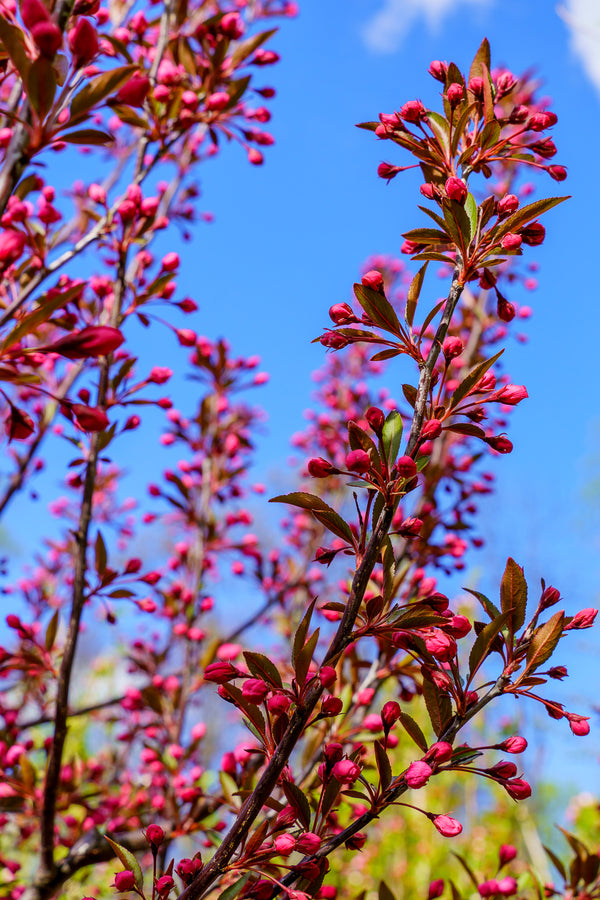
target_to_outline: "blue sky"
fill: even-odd
[[[420,224],[418,177],[406,172],[388,186],[375,174],[382,157],[400,165],[408,161],[399,151],[354,126],[417,97],[435,108],[440,87],[426,72],[432,59],[446,59],[466,68],[484,35],[490,39],[493,61],[517,72],[533,66],[540,72],[559,118],[554,135],[559,151],[556,161],[569,167],[569,179],[559,188],[548,178],[540,184],[540,194],[571,193],[574,198],[546,216],[547,241],[531,255],[540,262],[539,289],[526,298],[536,311],[528,326],[531,341],[524,346],[511,342],[505,356],[513,382],[526,384],[531,397],[513,415],[509,431],[516,452],[494,461],[499,491],[486,507],[487,550],[471,560],[482,589],[495,590],[508,554],[524,565],[533,586],[541,575],[563,591],[569,613],[599,602],[600,517],[585,492],[598,473],[598,328],[597,241],[592,215],[598,201],[597,160],[600,104],[600,14],[595,0],[566,0],[562,10],[547,0],[351,0],[326,3],[304,1],[298,19],[285,22],[273,44],[283,58],[278,66],[260,72],[257,84],[273,84],[278,90],[271,127],[276,139],[262,168],[250,167],[236,145],[227,148],[201,170],[202,208],[215,213],[215,223],[196,226],[191,244],[163,241],[160,249],[181,252],[180,294],[196,298],[200,311],[183,323],[210,337],[227,336],[237,353],[260,355],[272,380],[257,395],[270,417],[259,450],[262,461],[256,479],[278,481],[289,452],[289,436],[301,426],[311,390],[310,372],[323,362],[323,348],[309,342],[328,323],[328,306],[348,299],[362,262],[372,253],[399,253],[402,232]],[[577,652],[568,661],[574,677],[560,691],[564,702],[585,693],[576,710],[588,714],[597,697],[590,692],[590,673],[597,684],[597,635],[588,631],[569,642]],[[574,739],[560,723],[552,732],[563,736],[550,755],[551,766],[579,764],[581,773],[592,773],[599,746],[598,738]],[[157,435],[145,434],[144,451],[154,468],[174,459],[157,444]],[[18,535],[28,513],[22,503],[15,508],[14,535]],[[57,470],[44,477],[48,499],[57,491]],[[132,484],[148,481],[152,473],[139,469]]]

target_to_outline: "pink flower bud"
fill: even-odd
[[[528,398],[528,394],[526,386],[509,384],[501,388],[496,394],[495,400],[496,399],[507,405],[516,405],[524,399]]]
[[[442,424],[440,420],[433,418],[424,423],[421,432],[421,438],[423,441],[428,440],[432,440],[438,437],[442,432]]]
[[[564,181],[567,177],[567,171],[565,167],[556,165],[552,165],[547,168],[548,174],[555,180],[559,182]]]
[[[498,892],[503,896],[510,896],[516,893],[518,889],[517,880],[513,877],[507,876],[497,882]]]
[[[117,891],[122,892],[130,891],[135,885],[135,876],[133,872],[129,870],[125,870],[115,874],[115,887]]]
[[[205,669],[204,674],[204,680],[219,684],[223,684],[239,676],[241,673],[230,661],[220,661],[209,664]]]
[[[276,693],[269,698],[267,705],[270,712],[276,715],[281,715],[286,713],[289,711],[291,704],[291,699],[284,694]]]
[[[180,263],[180,258],[178,253],[174,252],[169,252],[163,257],[161,265],[162,270],[166,272],[174,271],[179,267]]]
[[[438,630],[431,636],[426,638],[425,643],[426,648],[431,655],[436,659],[440,661],[448,661],[455,658],[457,651],[457,646],[455,641],[452,637]]]
[[[410,788],[417,789],[422,787],[426,784],[433,773],[432,769],[428,764],[423,761],[416,761],[411,763],[404,776],[407,784]]]
[[[147,828],[145,833],[147,841],[155,848],[161,845],[164,839],[164,831],[159,825],[151,824]]]
[[[258,149],[254,148],[249,148],[247,156],[250,163],[254,165],[262,165],[264,162],[264,157],[262,153]]]
[[[337,677],[336,672],[334,668],[330,666],[323,666],[319,671],[318,675],[320,683],[323,687],[328,688],[332,686],[335,682]]]
[[[452,745],[444,741],[433,743],[426,754],[426,758],[432,759],[437,763],[442,763],[451,759],[453,751]]]
[[[519,208],[519,200],[517,196],[513,194],[507,194],[498,202],[497,209],[498,214],[501,219],[513,214]]]
[[[461,354],[464,348],[463,342],[459,337],[451,336],[445,339],[443,343],[443,352],[446,359],[448,361],[457,357]]]
[[[502,750],[502,751],[514,754],[521,754],[527,747],[527,742],[525,738],[517,735],[513,735],[501,743],[496,746],[496,749]]]
[[[445,84],[448,67],[448,65],[445,61],[436,60],[432,61],[428,70],[432,77],[441,82]]]
[[[387,162],[383,162],[379,164],[377,171],[379,177],[385,179],[389,182],[392,178],[396,177],[397,174],[402,171],[402,167],[395,166]]]
[[[534,114],[529,121],[528,124],[529,129],[535,132],[539,132],[554,125],[557,121],[557,115],[551,112],[540,112]]]
[[[405,479],[412,479],[417,473],[417,466],[411,456],[402,456],[397,459],[395,466],[399,476]]]
[[[501,240],[501,244],[504,249],[510,251],[518,249],[522,243],[522,237],[518,234],[508,232]]]
[[[477,97],[481,98],[483,95],[483,77],[476,76],[468,80],[468,89]]]
[[[513,304],[508,301],[499,295],[497,305],[497,314],[500,319],[505,322],[510,322],[514,318],[516,313]]]
[[[492,777],[504,780],[514,778],[517,773],[517,766],[512,761],[501,761],[486,770]]]
[[[226,108],[230,102],[230,97],[228,93],[223,91],[219,91],[209,95],[205,102],[206,109],[210,111],[220,111]]]
[[[478,889],[479,895],[484,898],[492,896],[498,893],[498,883],[496,879],[490,879],[479,884]]]
[[[414,538],[418,536],[423,526],[423,520],[417,517],[408,517],[407,519],[403,520],[398,529],[400,535],[408,539]]]
[[[389,731],[401,715],[401,709],[399,704],[395,701],[388,701],[383,707],[381,715],[381,718],[385,732]]]
[[[125,336],[117,329],[109,326],[90,326],[78,331],[74,331],[42,349],[51,352],[55,352],[70,359],[81,359],[108,355],[122,345]]]
[[[321,705],[321,711],[326,716],[336,716],[340,714],[343,708],[343,702],[341,698],[333,696],[328,696],[323,698]]]
[[[0,235],[0,267],[4,268],[18,260],[23,253],[27,240],[26,236],[23,232],[11,229],[6,229]]]
[[[48,10],[40,0],[22,0],[20,7],[21,16],[26,28],[31,31],[34,26],[41,22],[48,21],[50,17]]]
[[[446,94],[448,102],[452,108],[459,104],[463,98],[464,94],[464,90],[462,85],[458,83],[451,83],[448,88]]]
[[[321,478],[327,477],[340,471],[334,467],[330,462],[320,457],[309,460],[307,467],[309,473],[312,477]]]
[[[524,244],[531,246],[537,246],[543,243],[545,236],[545,228],[540,222],[534,222],[520,229],[520,234]]]
[[[358,474],[364,474],[370,470],[371,462],[369,454],[363,450],[357,449],[349,452],[346,457],[346,465],[349,470]]]
[[[446,180],[445,187],[446,193],[449,198],[459,203],[463,204],[466,199],[468,192],[467,185],[459,178],[455,176],[451,176]]]
[[[141,75],[134,75],[131,79],[124,84],[117,93],[116,98],[118,102],[131,106],[138,107],[142,107],[150,89],[150,81],[148,77]]]
[[[354,762],[349,759],[342,759],[333,766],[333,777],[342,784],[351,784],[356,781],[360,774],[360,767]]]
[[[102,432],[109,426],[109,420],[103,408],[99,407],[90,407],[83,404],[73,404],[71,407],[72,412],[75,417],[78,424],[84,431],[91,432]]]
[[[399,114],[402,119],[411,123],[417,123],[422,119],[425,113],[425,109],[421,101],[417,100],[406,102],[401,108]]]
[[[314,854],[319,849],[322,842],[320,837],[316,834],[312,832],[306,832],[297,839],[296,848],[298,851],[307,855]]]
[[[379,435],[383,427],[385,420],[385,415],[382,410],[376,407],[370,407],[365,414],[365,418],[374,432]]]
[[[588,628],[592,626],[597,615],[598,610],[591,608],[587,608],[578,612],[565,627],[563,631],[572,630],[578,630]]]
[[[286,857],[296,848],[296,840],[291,834],[283,834],[275,837],[274,844],[275,848],[280,855]]]
[[[354,323],[359,321],[348,303],[339,303],[331,306],[329,310],[329,315],[332,321],[337,325],[342,325]]]
[[[174,881],[172,877],[168,875],[164,875],[157,879],[156,884],[156,889],[159,896],[166,896],[172,890],[175,885]]]
[[[428,895],[428,900],[434,900],[442,895],[444,888],[444,879],[438,879],[431,882],[429,886]]]
[[[242,689],[242,696],[252,704],[258,704],[264,701],[270,690],[267,684],[262,679],[250,678],[245,680]]]
[[[531,796],[531,787],[524,779],[516,778],[506,782],[504,786],[507,792],[513,799],[518,800],[525,799]]]
[[[219,25],[221,32],[228,37],[235,40],[242,36],[244,32],[244,24],[238,12],[232,12],[230,13],[226,13],[222,18]]]
[[[382,275],[380,271],[374,269],[367,272],[361,277],[361,283],[365,286],[367,286],[384,294],[384,284]]]
[[[484,439],[487,444],[494,450],[499,453],[503,453],[503,454],[512,452],[513,448],[513,444],[509,439],[502,435],[498,436],[492,436]]]
[[[52,20],[47,21],[40,21],[31,28],[31,34],[36,45],[42,56],[48,59],[52,59],[62,44],[63,38],[62,32]]]
[[[77,23],[70,33],[68,41],[70,49],[73,55],[76,69],[88,64],[97,55],[99,47],[98,36],[96,30],[89,20],[83,17],[78,19]]]
[[[444,815],[438,815],[433,818],[433,824],[441,835],[448,837],[456,836],[462,832],[462,824],[450,816]]]
[[[502,844],[499,850],[499,863],[500,867],[504,866],[508,862],[513,860],[517,856],[517,852],[516,848],[512,845],[508,844]]]
[[[585,717],[575,714],[567,714],[567,717],[572,733],[577,736],[586,736],[590,732],[589,717]]]

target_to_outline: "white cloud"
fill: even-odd
[[[416,19],[423,15],[426,19],[429,27],[433,29],[438,28],[444,17],[458,6],[465,5],[486,5],[491,0],[384,0],[384,6],[367,22],[362,31],[363,39],[368,47],[375,52],[388,53],[397,50]],[[585,3],[587,0],[570,0],[574,3],[578,2]],[[588,0],[590,4],[597,0]]]
[[[597,0],[567,0],[565,7],[559,7],[558,11],[570,29],[571,37],[571,47],[580,60],[587,75],[599,91],[600,89],[600,6]]]

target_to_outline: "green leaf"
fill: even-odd
[[[464,208],[469,220],[470,227],[471,240],[476,233],[478,221],[478,208],[474,196],[469,192],[465,201]]]
[[[385,882],[381,881],[379,885],[378,892],[378,900],[396,900],[395,896],[391,890]]]
[[[489,70],[491,67],[491,60],[490,47],[488,39],[484,38],[476,53],[470,68],[469,75],[469,80],[474,77],[483,77],[483,73],[482,64]]]
[[[483,93],[484,115],[484,120],[486,124],[491,123],[495,121],[493,94],[492,91],[493,89],[491,77],[488,66],[482,60],[481,67],[481,76],[483,80]]]
[[[364,429],[360,428],[356,422],[350,421],[348,425],[349,442],[351,449],[361,449],[368,453],[375,468],[381,472],[381,460],[377,448],[375,444]]]
[[[478,890],[479,883],[474,873],[464,858],[459,854],[453,851],[452,851],[454,856],[458,859],[469,878],[473,884],[476,890]]]
[[[96,129],[89,128],[61,134],[60,138],[65,142],[80,145],[106,145],[114,142],[115,139],[113,135]]]
[[[431,228],[417,228],[402,234],[404,238],[418,244],[432,245],[453,243],[446,232]]]
[[[126,65],[100,74],[87,83],[79,93],[72,99],[70,110],[70,122],[79,121],[84,118],[90,109],[115,92],[139,70],[138,65]]]
[[[563,611],[559,611],[552,616],[551,619],[536,629],[529,645],[526,658],[527,662],[523,675],[534,671],[550,658],[563,633],[565,616]]]
[[[518,210],[492,230],[492,236],[496,241],[506,234],[514,231],[561,203],[570,198],[570,195],[562,197],[557,197],[541,199],[525,206]]]
[[[408,714],[404,712],[401,712],[400,723],[418,747],[425,753],[428,749],[428,743],[420,727],[414,719]]]
[[[252,876],[252,872],[247,872],[240,878],[227,888],[218,896],[217,900],[233,900],[242,890]]]
[[[403,425],[401,414],[397,410],[392,410],[387,416],[382,429],[381,441],[384,453],[390,470],[396,460],[402,439]]]
[[[492,646],[511,614],[511,611],[505,611],[484,627],[477,637],[472,647],[469,658],[469,665],[470,669],[469,678],[472,679],[482,663],[492,651]]]
[[[450,401],[449,409],[451,410],[456,408],[463,398],[464,399],[480,380],[487,371],[501,356],[504,350],[500,350],[499,352],[489,359],[475,366],[454,392]]]
[[[273,498],[268,502],[282,502],[311,511],[317,520],[323,524],[336,535],[354,545],[354,538],[348,524],[330,507],[320,498],[315,495],[303,492],[295,492],[285,495],[281,495]]]
[[[390,762],[386,751],[381,740],[375,740],[374,747],[376,763],[379,774],[382,790],[386,790],[392,779],[392,772]]]
[[[310,665],[312,661],[319,637],[320,631],[318,627],[297,654],[294,665],[296,680],[300,688],[304,686]]]
[[[292,665],[295,665],[297,657],[305,643],[312,616],[316,602],[316,597],[310,604],[305,614],[297,628],[294,637],[292,647]]]
[[[438,113],[437,112],[428,110],[426,113],[426,117],[429,124],[443,150],[447,153],[450,145],[449,136],[449,124],[445,117]]]
[[[255,677],[260,678],[278,688],[282,688],[282,680],[279,671],[273,662],[267,657],[260,653],[252,651],[244,651],[243,655],[250,671]]]
[[[304,792],[294,783],[290,781],[284,780],[281,783],[281,787],[286,798],[297,814],[304,829],[309,831],[311,819],[311,809],[307,798]]]
[[[463,137],[463,133],[469,120],[478,106],[477,102],[472,102],[465,107],[461,112],[459,117],[453,128],[451,147],[451,153],[453,157],[456,154],[460,138]]]
[[[401,334],[401,326],[395,311],[387,299],[383,294],[376,290],[363,284],[355,283],[353,288],[356,298],[364,310],[376,325],[396,335]]]
[[[421,337],[425,334],[426,330],[437,314],[445,305],[446,299],[444,298],[430,310],[425,319],[421,327],[420,332]],[[454,265],[454,261],[452,261],[452,265]]]
[[[47,627],[45,635],[45,647],[47,651],[50,651],[54,645],[59,621],[59,610],[57,609],[54,613]]]
[[[56,77],[51,61],[40,55],[31,65],[27,78],[27,94],[31,105],[42,122],[52,107],[57,86]]]
[[[562,878],[566,881],[567,879],[567,875],[566,870],[562,862],[556,855],[552,850],[545,845],[543,845],[544,850],[558,871]]]
[[[449,722],[452,714],[452,706],[449,696],[441,691],[429,678],[423,677],[423,695],[431,723],[436,736],[440,736]]]
[[[412,328],[418,300],[421,292],[428,263],[427,261],[414,276],[408,289],[407,296],[405,316],[408,325]]]
[[[23,83],[27,84],[29,70],[31,63],[26,51],[24,33],[19,27],[13,25],[2,15],[0,15],[0,40],[3,46],[19,74]]]
[[[238,43],[234,51],[231,56],[231,68],[236,69],[241,62],[251,55],[252,53],[268,40],[277,32],[277,29],[273,29],[257,34],[256,34],[244,41]]]
[[[400,349],[390,348],[385,350],[378,352],[371,357],[371,361],[384,361],[395,357],[407,351]]]
[[[525,622],[527,598],[527,584],[524,577],[523,570],[513,559],[509,558],[502,578],[500,590],[501,606],[502,611],[509,613],[508,625],[511,634],[515,635]]]
[[[38,307],[22,318],[18,325],[4,339],[0,348],[0,354],[7,348],[33,332],[42,324],[48,320],[57,309],[63,306],[73,298],[81,294],[83,286],[79,284],[74,286],[63,292],[51,297],[45,294],[38,299]]]
[[[123,865],[134,874],[136,886],[140,892],[143,891],[143,875],[141,867],[133,853],[107,836],[104,836]]]

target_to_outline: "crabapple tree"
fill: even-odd
[[[532,792],[516,761],[528,742],[519,734],[503,734],[488,715],[485,740],[472,727],[499,697],[531,698],[578,736],[588,734],[588,720],[543,690],[567,674],[551,657],[570,632],[592,626],[596,611],[556,612],[561,592],[545,582],[536,593],[512,557],[503,567],[496,596],[449,597],[438,588],[439,573],[461,571],[469,551],[481,545],[474,520],[478,497],[492,490],[495,458],[512,451],[507,416],[528,394],[504,372],[502,355],[515,321],[528,315],[506,296],[514,280],[532,281],[527,257],[545,238],[540,218],[567,198],[530,199],[520,173],[537,170],[559,183],[567,176],[548,131],[556,122],[529,78],[492,68],[488,41],[482,43],[466,76],[453,64],[431,63],[441,99],[436,112],[415,99],[363,126],[391,149],[378,174],[389,181],[412,164],[422,171],[421,210],[404,235],[406,261],[372,258],[348,301],[330,306],[331,327],[315,340],[330,351],[319,374],[315,413],[292,441],[305,458],[292,492],[272,498],[285,506],[280,538],[270,545],[251,530],[256,507],[249,470],[261,414],[246,398],[267,379],[255,358],[237,358],[226,340],[209,340],[183,322],[197,310],[196,300],[178,295],[179,255],[173,247],[157,258],[152,243],[199,217],[196,167],[228,143],[240,144],[252,165],[262,164],[273,91],[260,77],[278,58],[266,19],[296,14],[295,3],[273,0],[186,0],[143,3],[1,0],[0,143],[1,390],[6,448],[0,511],[6,514],[60,441],[68,453],[64,495],[50,506],[59,528],[24,575],[6,586],[8,639],[0,651],[1,874],[10,900],[135,894],[142,898],[331,898],[330,856],[367,847],[373,822],[408,808],[422,817],[423,828],[452,839],[461,833],[460,809],[430,805],[428,787],[479,776],[520,802]],[[128,443],[150,413],[153,406],[164,415],[160,440],[178,459],[150,483],[144,508],[120,495]],[[180,410],[166,391],[173,372],[162,358],[147,366],[140,348],[147,329],[167,329],[182,349],[181,369],[202,387],[196,404]],[[598,858],[571,836],[575,861],[555,894],[597,893]],[[469,872],[480,896],[514,896],[519,884],[505,868],[517,854],[503,843],[497,871]],[[226,627],[218,576],[258,598],[257,612]],[[93,179],[73,182],[62,200],[52,178],[54,160],[95,159]],[[448,282],[444,299],[431,300],[434,271]],[[90,632],[112,635],[108,646],[89,638]],[[395,365],[406,380],[394,396]],[[429,886],[430,898],[443,894],[439,878]]]

